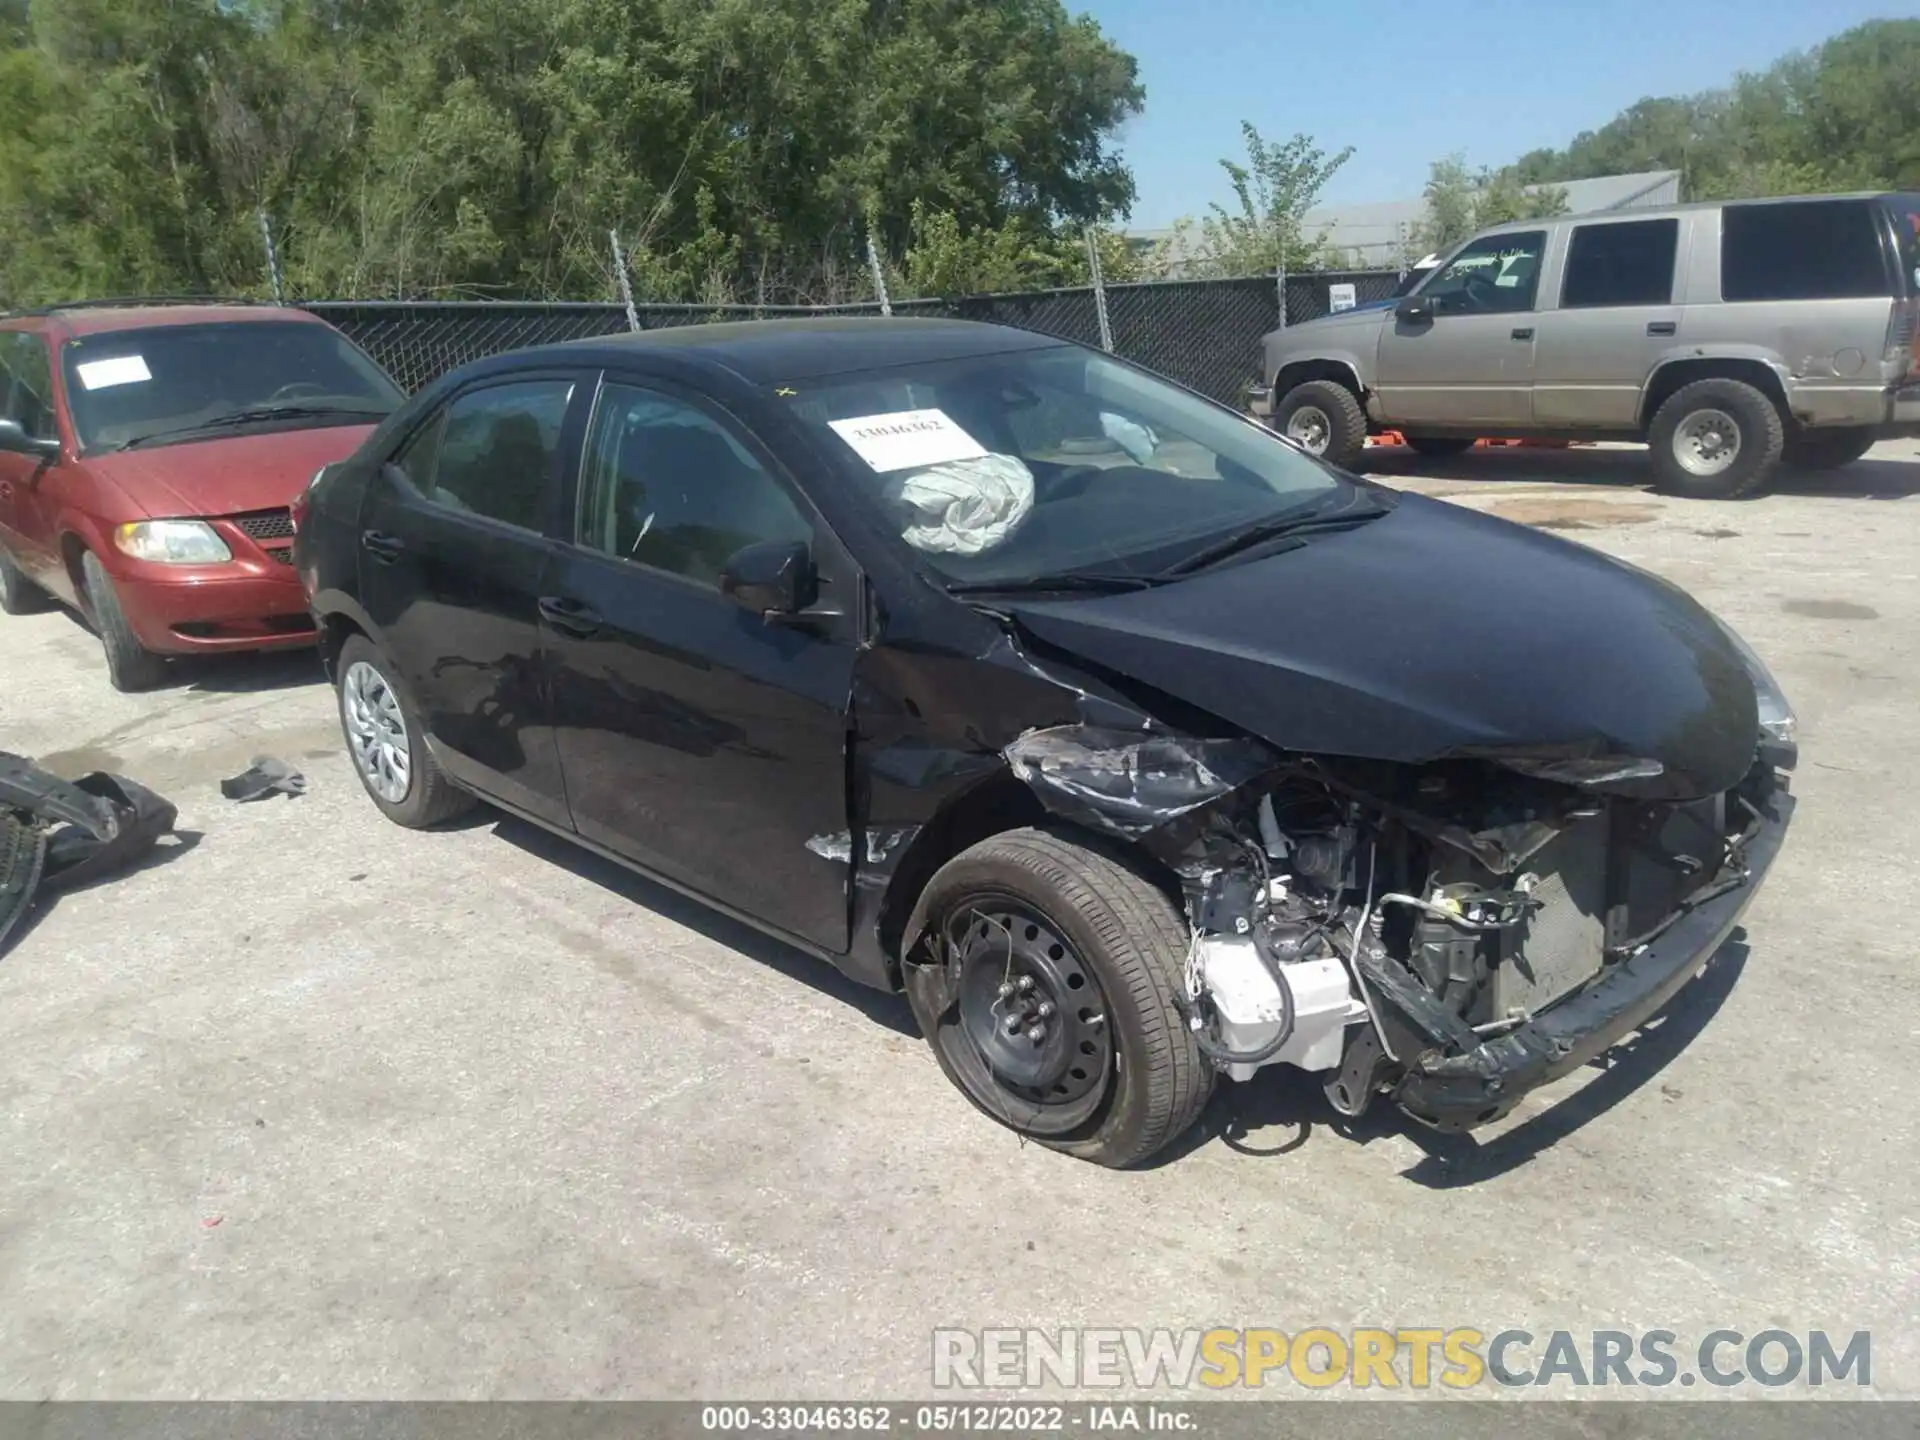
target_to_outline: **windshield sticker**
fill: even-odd
[[[830,421],[831,428],[875,471],[881,473],[982,458],[989,452],[940,409],[919,409]]]
[[[78,363],[75,368],[83,387],[89,391],[148,381],[153,377],[142,355],[132,355]]]

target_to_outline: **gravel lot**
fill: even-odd
[[[1872,1331],[1875,1390],[1920,1397],[1912,1055],[1920,1034],[1908,899],[1919,855],[1920,447],[1902,444],[1754,503],[1689,503],[1648,495],[1630,450],[1505,450],[1441,464],[1382,450],[1376,474],[1508,517],[1551,526],[1676,579],[1737,626],[1772,664],[1802,716],[1801,814],[1771,883],[1705,976],[1613,1061],[1534,1097],[1494,1132],[1442,1141],[1379,1108],[1356,1128],[1336,1127],[1316,1088],[1274,1071],[1218,1096],[1194,1145],[1153,1169],[1116,1175],[1015,1142],[949,1090],[903,1005],[522,824],[490,816],[447,833],[413,834],[384,823],[358,789],[311,655],[200,665],[157,696],[112,694],[91,636],[65,614],[0,620],[0,744],[66,773],[119,768],[178,801],[184,840],[145,868],[43,908],[0,970],[0,1397],[892,1397],[929,1394],[933,1326],[1430,1326],[1521,1327]],[[265,751],[304,767],[311,793],[242,806],[221,800],[216,783]]]

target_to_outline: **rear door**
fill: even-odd
[[[1431,304],[1432,318],[1419,324],[1395,317],[1380,335],[1377,363],[1377,389],[1383,416],[1388,425],[1519,426],[1531,421],[1537,298],[1549,232],[1542,230],[1484,235],[1461,250],[1416,293]]]
[[[1674,295],[1681,227],[1678,217],[1597,221],[1572,227],[1556,308],[1542,310],[1537,321],[1533,416],[1537,424],[1572,428],[1631,429],[1636,425],[1643,386],[1657,361],[1680,343],[1681,312]]]
[[[435,755],[454,778],[553,824],[568,824],[565,794],[543,686],[537,618],[543,579],[556,550],[563,474],[571,472],[591,387],[591,373],[553,369],[482,381],[458,394],[407,437],[369,484],[360,510],[360,598],[433,743]]]
[[[831,953],[849,948],[848,737],[859,579],[850,559],[770,452],[723,410],[661,378],[609,376],[599,395],[584,450],[575,543],[562,547],[543,605],[543,643],[551,676],[554,722],[578,833],[676,882]],[[743,546],[766,541],[806,542],[821,576],[822,608],[842,613],[795,623],[772,623],[725,598],[717,587],[723,563]]]

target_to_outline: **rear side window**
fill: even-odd
[[[560,438],[574,384],[566,379],[544,379],[494,386],[463,395],[452,403],[439,430],[430,484],[419,486],[434,503],[534,531],[542,530],[558,473]],[[401,462],[418,485],[408,462],[415,459],[411,446]]]
[[[1677,218],[1644,221],[1583,225],[1573,229],[1561,299],[1561,308],[1578,308],[1667,304],[1671,302],[1678,234]]]
[[[0,415],[17,421],[28,436],[36,438],[56,438],[57,432],[52,405],[50,360],[45,340],[40,335],[24,332],[0,333]]]
[[[1891,282],[1872,203],[1861,199],[1726,206],[1722,223],[1722,298],[1728,302],[1885,296],[1891,294]]]

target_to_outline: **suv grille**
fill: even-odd
[[[291,538],[294,534],[294,527],[290,511],[285,508],[252,512],[230,517],[233,524],[255,541],[264,541]]]

